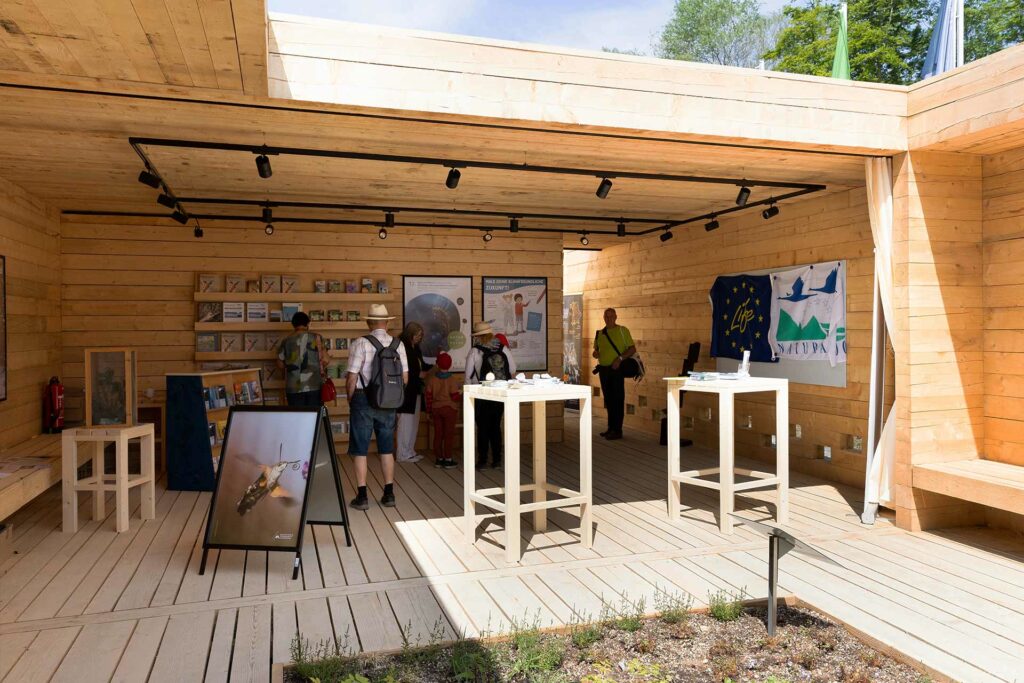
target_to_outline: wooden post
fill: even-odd
[[[734,462],[735,458],[734,449],[734,394],[730,391],[724,390],[719,393],[719,440],[720,462],[719,476],[720,488],[720,530],[724,533],[733,533],[733,524],[731,515],[734,505]]]
[[[593,512],[592,485],[592,393],[580,399],[580,422],[579,426],[580,440],[580,494],[585,497],[585,502],[581,506],[581,542],[585,548],[591,548],[593,543],[593,527],[592,516]]]
[[[87,441],[87,448],[91,450],[91,457],[93,475],[98,485],[102,485],[104,481],[105,469],[105,448],[106,442],[102,440]],[[93,509],[92,518],[97,521],[105,519],[105,490],[97,489],[91,492],[92,497]]]
[[[777,501],[776,520],[781,525],[787,524],[789,516],[789,461],[788,384],[776,391],[776,439],[777,461],[776,471],[778,479],[777,488]]]
[[[520,558],[520,457],[520,403],[514,399],[505,403],[504,461],[505,465],[505,507],[506,539],[505,558],[507,563],[517,563]]]
[[[129,509],[128,500],[129,486],[128,463],[128,437],[124,431],[120,430],[116,437],[115,493],[116,525],[117,532],[126,532],[129,528]]]
[[[77,531],[77,494],[75,488],[77,477],[77,443],[75,439],[75,429],[64,430],[62,437],[62,508],[63,512],[62,529],[64,533],[73,533]]]
[[[471,544],[475,543],[476,536],[475,504],[469,495],[475,491],[475,400],[468,393],[463,392],[463,457],[464,479],[464,523],[467,542]]]
[[[542,400],[535,400],[533,404],[533,477],[535,486],[533,502],[542,502],[546,500],[547,491],[545,487],[547,483],[546,470],[546,403]],[[541,509],[533,511],[533,527],[536,532],[545,532],[547,528],[547,509]]]
[[[140,486],[141,502],[141,519],[155,519],[155,463],[156,459],[155,448],[155,437],[153,425],[149,425],[149,432],[143,435],[140,441],[140,467],[142,477],[148,479]]]
[[[680,413],[679,390],[670,379],[668,383],[667,408],[667,437],[668,459],[668,489],[667,502],[670,521],[677,521],[680,516],[681,483],[675,480],[680,471]]]

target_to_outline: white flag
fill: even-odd
[[[772,302],[769,338],[776,357],[801,360],[828,360],[832,366],[846,361],[845,290],[845,262],[828,262],[789,270],[772,273]]]

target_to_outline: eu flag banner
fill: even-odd
[[[716,279],[710,291],[713,314],[711,352],[712,357],[741,359],[744,351],[749,349],[751,361],[760,362],[771,362],[775,360],[769,338],[772,287],[770,277],[766,275],[740,275],[736,276],[721,276]]]

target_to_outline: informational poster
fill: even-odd
[[[439,351],[446,351],[452,358],[452,372],[461,372],[465,370],[466,360],[471,344],[472,318],[472,278],[467,276],[420,276],[408,275],[403,277],[403,323],[417,322],[424,327],[424,336],[421,346],[424,359],[428,364],[433,364]]]
[[[772,295],[770,341],[777,357],[798,360],[827,360],[831,366],[846,362],[847,348],[846,338],[845,279],[845,261],[832,261],[771,273]]]
[[[583,315],[583,294],[578,294],[563,295],[562,317],[563,321],[563,373],[568,384],[580,384],[582,373]],[[578,409],[579,405],[579,399],[566,400],[566,407]]]
[[[484,277],[482,281],[483,301],[483,320],[490,322],[496,333],[503,333],[509,341],[509,348],[519,371],[548,371],[547,348],[547,278],[507,277]]]

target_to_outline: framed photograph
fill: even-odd
[[[85,425],[90,426],[130,426],[137,423],[136,371],[136,353],[134,349],[116,348],[105,349],[85,349]]]
[[[548,348],[547,277],[492,277],[484,276],[482,280],[483,310],[483,320],[490,322],[496,333],[503,333],[509,341],[509,353],[513,356],[517,369],[521,371],[548,371]]]
[[[439,351],[445,350],[453,357],[452,372],[464,372],[470,346],[473,318],[472,295],[472,278],[468,276],[431,276],[407,275],[403,278],[403,324],[414,321],[421,324],[424,329],[424,338],[421,346],[426,362],[433,364]]]
[[[0,402],[7,399],[7,318],[6,295],[6,267],[5,256],[0,256]]]

